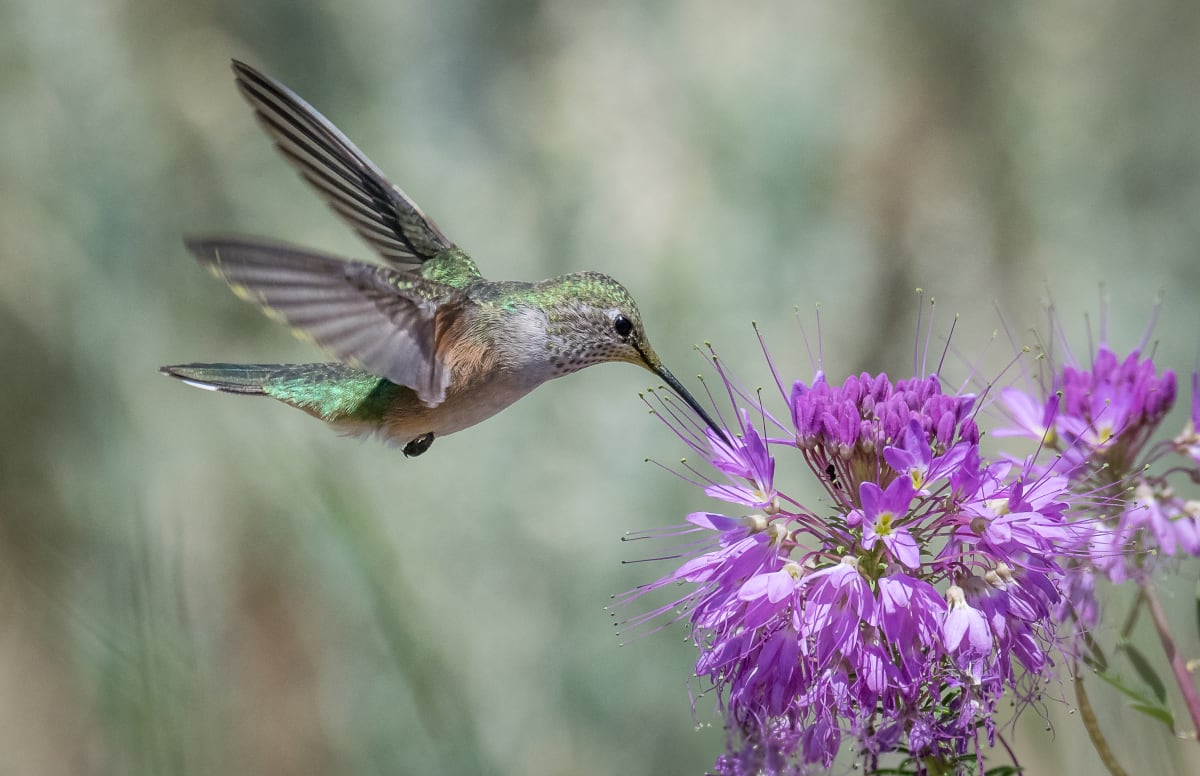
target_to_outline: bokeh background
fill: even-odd
[[[812,375],[798,316],[812,340],[818,303],[827,370],[911,370],[916,314],[935,296],[940,331],[960,312],[950,371],[997,374],[1014,352],[1000,320],[1024,343],[1051,297],[1081,352],[1106,285],[1110,339],[1120,350],[1136,345],[1160,293],[1166,300],[1155,334],[1160,361],[1188,373],[1196,365],[1200,271],[1200,5],[1186,1],[992,3],[561,3],[532,1],[8,0],[0,6],[0,770],[0,774],[700,774],[724,741],[709,695],[689,706],[690,650],[677,627],[622,644],[605,609],[611,596],[667,571],[664,565],[622,563],[654,552],[620,541],[626,532],[672,524],[709,503],[698,490],[642,460],[674,460],[684,451],[637,399],[647,374],[608,365],[547,385],[501,415],[411,461],[383,445],[340,438],[303,414],[272,402],[204,394],[155,375],[159,364],[189,361],[306,361],[318,356],[200,270],[181,247],[181,235],[215,231],[263,234],[363,258],[369,254],[272,150],[233,87],[227,61],[238,56],[283,80],[330,117],[495,277],[534,279],[585,268],[611,272],[635,293],[659,354],[691,386],[706,364],[691,346],[710,339],[745,382],[771,384],[749,322],[757,320],[788,379]],[[1096,681],[1092,693],[1103,724],[1133,772],[1198,773],[1197,744],[1176,739]],[[1011,740],[1030,773],[1092,772],[1097,768],[1066,690],[1067,701],[1026,715]],[[1193,562],[1163,592],[1186,656],[1197,657]]]

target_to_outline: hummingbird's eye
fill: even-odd
[[[613,319],[612,325],[616,333],[623,339],[628,338],[633,329],[633,324],[626,316],[618,313]]]

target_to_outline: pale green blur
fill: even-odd
[[[619,541],[624,532],[670,525],[713,503],[643,458],[673,462],[685,451],[637,399],[648,374],[624,365],[603,366],[548,384],[500,415],[409,460],[385,446],[337,437],[312,418],[274,402],[200,392],[155,374],[158,365],[194,361],[310,361],[320,357],[201,270],[182,247],[182,235],[241,231],[362,257],[370,254],[273,151],[233,86],[227,60],[235,55],[284,81],[332,119],[493,277],[531,280],[588,268],[612,274],[634,294],[659,356],[690,389],[705,363],[690,347],[710,339],[747,386],[776,391],[749,324],[758,320],[787,383],[814,370],[792,308],[799,306],[815,358],[818,302],[826,371],[912,369],[918,286],[938,299],[935,326],[944,332],[961,311],[947,372],[987,381],[1014,355],[993,302],[1017,342],[1030,343],[1048,289],[1081,354],[1103,281],[1112,293],[1110,339],[1118,350],[1135,345],[1158,292],[1166,289],[1157,356],[1187,373],[1196,365],[1200,264],[1200,5],[1183,1],[895,4],[405,2],[14,0],[0,7],[0,407],[0,774],[702,774],[723,747],[712,695],[689,702],[690,649],[679,626],[620,645],[605,606],[614,595],[668,570],[666,564],[622,564],[669,548]],[[1091,695],[1128,768],[1145,773],[1200,773],[1196,744],[1174,740],[1097,681]],[[1031,712],[1013,743],[1031,774],[1094,772],[1097,766],[1070,706],[1047,701],[1055,732]],[[1192,611],[1193,562],[1163,594],[1187,657],[1200,655]],[[781,484],[805,493],[795,459],[780,459]]]

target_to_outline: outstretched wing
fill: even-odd
[[[237,60],[232,63],[238,87],[253,107],[259,120],[279,149],[309,183],[315,187],[330,207],[389,262],[404,265],[418,265],[453,247],[452,243],[403,191],[386,179],[382,172],[335,126],[287,87]]]
[[[186,246],[200,262],[229,284],[237,295],[261,306],[268,314],[287,323],[349,365],[413,389],[424,403],[433,407],[444,400],[449,375],[437,353],[441,324],[466,300],[459,290],[381,265],[351,261],[279,243],[246,238],[187,239]]]

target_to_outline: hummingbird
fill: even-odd
[[[411,457],[426,452],[436,438],[468,428],[496,414],[544,382],[602,362],[630,362],[653,372],[723,440],[728,436],[662,363],[649,343],[638,308],[627,290],[608,275],[585,270],[537,282],[493,281],[483,278],[473,259],[449,239],[400,188],[393,184],[338,128],[287,87],[237,59],[232,61],[236,84],[279,151],[326,202],[380,257],[384,263],[350,260],[268,239],[218,236],[185,239],[188,252],[241,296],[323,349],[337,361],[302,364],[189,363],[161,367],[160,372],[200,388],[234,394],[267,396],[302,410],[347,434],[381,437]]]

